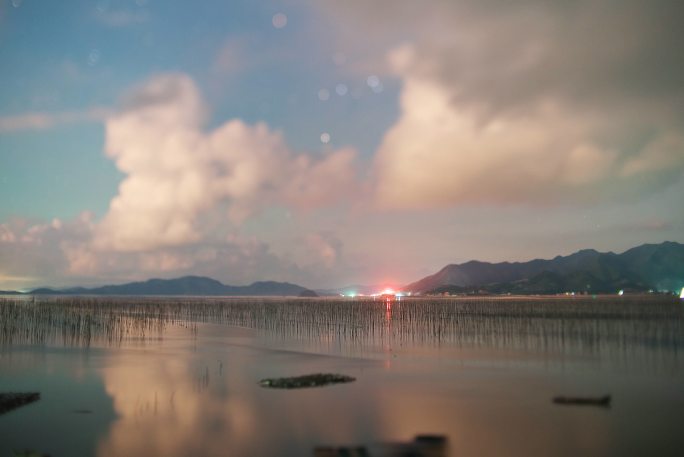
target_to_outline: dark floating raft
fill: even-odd
[[[345,446],[341,447],[323,446],[315,447],[313,453],[314,457],[369,457],[373,456],[394,457],[446,457],[448,450],[448,440],[446,436],[442,435],[419,435],[411,442],[398,442],[373,444],[369,446]]]
[[[553,398],[553,403],[563,405],[578,405],[587,406],[610,407],[611,401],[611,396],[609,395],[599,397],[572,397],[558,396]]]
[[[0,393],[0,414],[3,414],[20,407],[39,400],[40,398],[40,393],[36,392],[22,393],[11,392],[7,393]]]
[[[318,387],[333,384],[354,382],[355,378],[349,376],[338,374],[329,374],[314,374],[295,377],[279,378],[270,378],[259,381],[259,385],[263,387],[270,388],[290,389],[299,388]]]

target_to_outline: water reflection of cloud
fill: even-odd
[[[434,361],[404,359],[404,354],[387,370],[381,362],[259,348],[257,337],[247,345],[218,344],[218,339],[204,339],[201,335],[193,345],[175,347],[169,343],[142,351],[118,350],[113,355],[114,360],[103,372],[107,393],[114,399],[114,408],[120,417],[99,447],[98,457],[129,455],[197,456],[242,455],[310,455],[314,445],[348,445],[410,440],[419,433],[445,434],[459,455],[580,455],[585,449],[609,451],[614,448],[617,435],[611,429],[614,423],[610,412],[578,409],[559,409],[549,401],[558,388],[558,380],[538,377],[535,373],[487,368],[474,370]],[[275,374],[291,375],[324,370],[332,367],[353,374],[358,381],[345,386],[285,391],[259,388],[257,379]]]
[[[114,400],[114,406],[121,419],[114,424],[108,437],[101,443],[98,456],[144,455],[184,456],[191,455],[225,455],[227,444],[232,449],[238,450],[257,441],[257,430],[252,409],[247,399],[231,394],[245,381],[230,370],[224,370],[225,379],[218,380],[212,385],[210,381],[212,373],[206,378],[206,370],[215,370],[214,366],[201,368],[191,352],[183,352],[177,355],[165,354],[135,353],[119,351],[113,356],[119,359],[103,371],[107,392]]]
[[[228,455],[285,455],[308,454],[316,443],[345,443],[373,436],[377,417],[360,418],[358,411],[368,411],[368,385],[294,391],[274,391],[260,388],[256,383],[260,378],[275,374],[300,374],[309,370],[317,371],[326,365],[350,364],[343,359],[322,357],[310,354],[227,345],[216,340],[200,338],[189,345],[176,347],[167,341],[160,347],[134,350],[124,349],[112,352],[112,362],[102,372],[107,392],[113,399],[115,410],[120,417],[99,445],[98,456],[103,457],[127,455],[199,456]]]

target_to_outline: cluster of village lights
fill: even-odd
[[[353,292],[341,293],[340,296],[345,297],[351,298],[362,297],[368,296],[374,298],[381,297],[385,297],[392,296],[396,298],[400,298],[406,296],[410,296],[413,294],[411,292],[407,292],[395,291],[390,288],[385,288],[384,290],[368,295],[360,293]],[[680,299],[684,300],[684,286],[679,295]],[[619,290],[617,295],[622,296],[625,294],[624,290]],[[570,295],[574,296],[576,292],[567,292],[566,295]]]
[[[374,298],[381,297],[389,297],[400,298],[406,296],[411,296],[412,292],[406,292],[396,291],[390,288],[386,288],[381,291],[368,295],[354,292],[341,293],[340,296],[349,298],[364,297],[366,296]]]

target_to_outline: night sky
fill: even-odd
[[[511,1],[505,0],[403,1],[399,0],[185,1],[170,0],[100,1],[0,0],[0,289],[101,284],[191,274],[210,276],[230,285],[280,279],[315,288],[360,284],[402,285],[453,262],[546,259],[585,248],[619,252],[646,242],[684,241],[684,2],[672,0]]]

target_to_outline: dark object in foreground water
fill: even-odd
[[[0,414],[6,413],[12,410],[36,401],[40,399],[40,393],[36,392],[21,393],[13,392],[7,393],[0,393]]]
[[[331,447],[318,447],[314,449],[314,457],[370,457],[370,455],[365,447],[361,446],[355,446],[351,447],[347,446],[348,447],[341,447],[337,448]]]
[[[372,456],[393,457],[445,457],[447,454],[447,447],[448,441],[445,435],[419,435],[411,442],[387,443],[377,444],[366,446],[345,446],[341,447],[321,446],[314,449],[314,457],[368,457]]]
[[[47,454],[44,454],[39,452],[27,449],[25,450],[17,451],[13,451],[13,457],[51,457]]]
[[[582,405],[589,406],[610,407],[611,401],[611,396],[609,395],[599,397],[570,397],[558,396],[553,398],[553,402],[557,404],[566,405]]]
[[[295,388],[299,388],[316,387],[339,383],[347,383],[355,381],[355,378],[349,376],[337,374],[314,374],[302,376],[285,378],[274,378],[264,379],[258,382],[262,387],[290,389]]]

